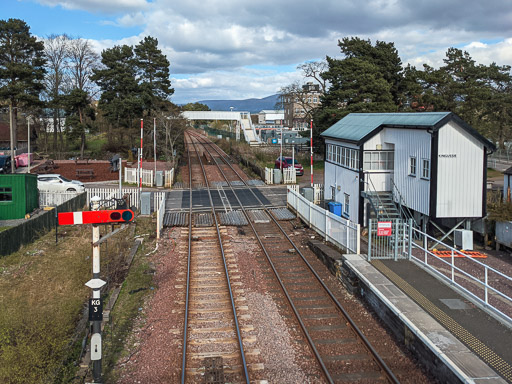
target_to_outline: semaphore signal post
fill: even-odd
[[[108,224],[125,223],[133,221],[134,215],[133,211],[129,209],[111,210],[99,210],[100,204],[100,198],[96,196],[91,199],[91,211],[77,212],[64,212],[58,214],[58,221],[59,225],[69,225],[92,224],[92,236],[93,258],[92,279],[88,281],[85,285],[93,290],[92,297],[89,301],[89,320],[92,324],[91,349],[91,360],[93,363],[93,377],[94,383],[101,383],[102,379],[101,375],[102,369],[102,348],[101,325],[103,318],[103,305],[101,297],[101,288],[107,283],[100,278],[100,243],[101,245],[99,224]]]

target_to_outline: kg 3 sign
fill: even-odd
[[[385,221],[381,222],[378,222],[377,227],[377,236],[391,236],[392,234],[392,222],[390,221]]]

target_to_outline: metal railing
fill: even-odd
[[[345,250],[350,253],[360,254],[360,225],[335,215],[309,201],[302,196],[293,188],[288,188],[287,197],[288,206],[295,210],[298,216],[313,229],[320,234],[328,241]]]
[[[399,210],[401,218],[407,221],[412,220],[415,227],[419,228],[419,225],[414,218],[410,212],[398,188],[394,182],[393,177],[390,178],[391,181],[393,200],[397,202],[398,202]]]
[[[368,197],[370,203],[376,213],[378,218],[382,217],[381,216],[379,212],[383,211],[385,215],[386,218],[389,218],[390,216],[385,207],[373,183],[369,174],[365,174],[365,177],[364,184],[366,184],[368,188],[367,187],[366,193]],[[373,202],[374,197],[377,199],[379,207],[375,206],[374,201]]]

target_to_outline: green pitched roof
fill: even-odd
[[[448,112],[422,112],[420,113],[351,113],[333,125],[321,134],[321,136],[331,138],[347,140],[348,141],[359,142],[375,130],[382,126],[394,126],[406,128],[423,127],[432,127],[451,114]]]

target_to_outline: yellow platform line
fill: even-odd
[[[482,342],[435,305],[418,291],[380,261],[375,259],[371,263],[403,291],[438,321],[448,330],[453,334],[471,350],[475,353],[484,361],[501,375],[509,381],[512,381],[512,366],[510,365]]]

